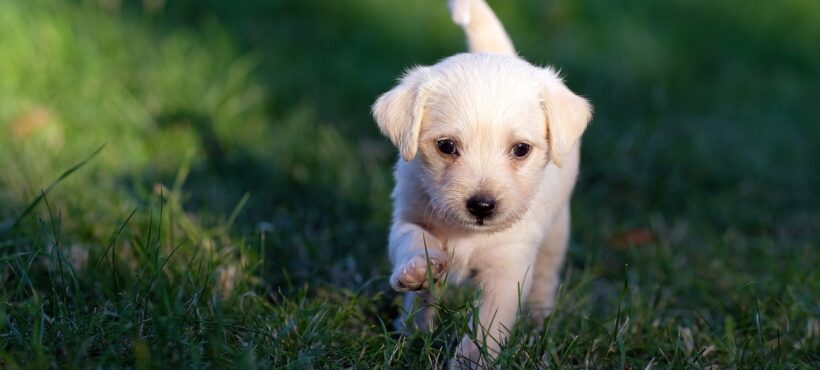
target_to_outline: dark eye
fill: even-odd
[[[530,153],[531,147],[529,144],[523,143],[518,143],[513,146],[511,151],[512,155],[519,158],[523,158],[525,157]]]
[[[450,139],[439,139],[436,144],[438,149],[441,153],[449,155],[453,155],[457,154],[457,149],[454,141]]]

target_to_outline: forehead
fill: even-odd
[[[425,116],[427,123],[424,128],[424,136],[441,136],[456,135],[460,137],[485,136],[502,137],[512,136],[518,139],[538,140],[546,137],[546,126],[540,99],[540,91],[531,66],[525,63],[483,63],[479,60],[472,63],[455,63],[443,66],[430,86],[425,107]]]

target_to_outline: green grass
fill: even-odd
[[[408,65],[430,63],[464,48],[458,29],[449,22],[443,0],[419,0],[400,5],[384,1],[84,1],[13,0],[0,2],[0,368],[424,368],[442,364],[453,355],[458,337],[471,331],[466,319],[475,307],[472,292],[451,288],[440,302],[439,326],[432,332],[401,336],[392,326],[401,298],[389,290],[385,243],[390,213],[391,166],[396,154],[369,118],[369,105]],[[525,322],[516,327],[497,364],[502,368],[785,368],[820,368],[820,175],[816,162],[820,157],[820,48],[820,4],[806,0],[766,3],[735,1],[606,2],[594,0],[492,1],[526,59],[560,66],[572,88],[592,100],[597,114],[584,138],[582,171],[573,204],[573,235],[557,308],[540,332]]]

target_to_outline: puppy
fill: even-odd
[[[434,65],[414,67],[405,74],[398,85],[377,99],[372,110],[379,128],[399,150],[401,156],[395,167],[396,184],[392,196],[394,203],[393,222],[389,237],[389,256],[394,268],[389,282],[396,291],[406,292],[406,315],[418,295],[427,299],[428,275],[435,281],[448,274],[448,281],[461,282],[469,278],[481,290],[477,322],[479,341],[475,342],[464,336],[457,350],[458,362],[482,366],[479,347],[486,346],[491,356],[497,354],[516,318],[520,302],[525,301],[534,320],[541,322],[552,306],[570,231],[570,199],[579,166],[579,139],[591,119],[591,104],[567,88],[554,69],[534,66],[518,57],[501,23],[483,0],[449,0],[452,19],[464,29],[471,53],[452,56]],[[416,323],[421,329],[432,325],[433,310],[429,305],[418,311]]]

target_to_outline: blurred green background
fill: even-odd
[[[0,249],[3,257],[0,365],[33,363],[47,367],[71,357],[76,365],[135,366],[145,353],[165,352],[174,335],[139,331],[119,347],[106,342],[30,345],[35,335],[15,328],[34,312],[60,318],[45,302],[66,299],[66,305],[116,303],[124,286],[146,287],[138,272],[166,276],[165,296],[178,300],[196,291],[173,284],[193,275],[192,261],[206,249],[211,269],[225,284],[225,272],[239,265],[237,285],[259,296],[260,309],[274,321],[301,311],[281,302],[298,297],[320,307],[331,302],[372,317],[334,327],[339,332],[368,331],[393,318],[399,303],[387,289],[385,244],[390,212],[391,167],[397,152],[379,134],[369,114],[369,105],[411,65],[431,63],[464,49],[461,32],[450,21],[443,1],[315,0],[142,0],[7,0],[0,2]],[[578,324],[592,316],[621,323],[621,305],[648,306],[631,314],[640,336],[615,354],[600,350],[600,364],[630,358],[642,366],[657,355],[654,342],[686,349],[680,328],[693,328],[696,345],[684,364],[709,365],[699,348],[715,343],[715,363],[743,364],[734,337],[753,338],[759,351],[746,358],[780,364],[817,364],[820,305],[817,242],[820,238],[820,124],[820,2],[811,0],[761,1],[684,1],[520,0],[491,2],[525,60],[559,67],[571,88],[594,103],[595,117],[584,137],[582,169],[573,204],[573,240],[565,279],[578,305],[559,317],[552,350],[568,345],[559,334],[592,336],[607,332]],[[376,345],[362,362],[356,362],[362,343],[339,344],[332,328],[314,341],[342,349],[310,355],[301,365],[377,366],[381,353]],[[248,366],[285,366],[313,343],[301,334],[289,350],[273,353],[258,349]],[[60,184],[17,226],[14,221],[61,173],[105,144],[99,155]],[[55,277],[53,267],[70,263],[75,272],[74,285],[100,290],[84,298],[57,288],[72,285]],[[232,367],[245,355],[214,347],[198,360]],[[42,267],[30,262],[53,254],[65,249],[66,261]],[[227,318],[247,309],[226,297]],[[137,214],[120,239],[112,236],[136,208]],[[154,266],[182,240],[179,257]],[[95,263],[119,248],[123,253],[109,264]],[[656,332],[646,329],[657,321],[673,329]],[[422,357],[415,353],[401,362],[407,367]],[[191,363],[184,353],[166,361]],[[98,268],[112,278],[96,282]],[[75,335],[92,335],[82,323]],[[564,353],[571,360],[575,350],[571,343]],[[385,334],[387,348],[399,342]],[[619,293],[628,284],[631,299]],[[152,234],[165,221],[164,234]]]

